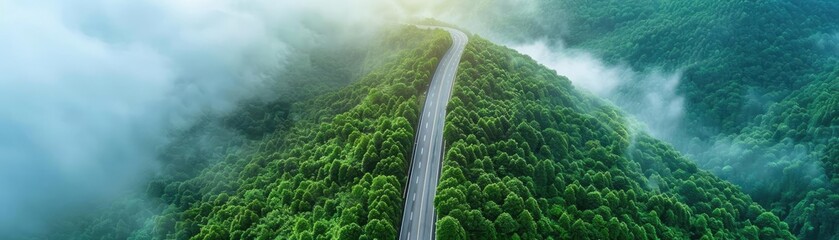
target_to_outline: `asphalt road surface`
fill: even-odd
[[[419,123],[408,182],[408,186],[405,196],[405,202],[399,237],[404,240],[411,239],[435,239],[435,231],[436,215],[433,202],[440,174],[443,146],[443,132],[446,109],[451,93],[453,84],[461,57],[468,41],[468,36],[459,30],[442,27],[417,26],[421,28],[434,28],[446,30],[451,34],[453,43],[439,63],[432,78],[426,97]]]

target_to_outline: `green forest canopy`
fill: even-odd
[[[569,81],[522,55],[473,37],[465,52],[450,105],[444,135],[449,146],[435,203],[442,223],[438,225],[438,235],[459,236],[462,227],[469,239],[585,239],[714,239],[792,239],[787,225],[755,203],[735,186],[699,169],[670,146],[647,135],[628,124],[628,120],[613,106],[595,98],[576,91]]]
[[[614,106],[576,91],[568,80],[518,54],[472,36],[458,74],[444,136],[448,144],[442,177],[435,202],[440,217],[437,236],[495,238],[659,238],[792,238],[787,224],[755,203],[738,188],[703,171],[667,145],[637,130]],[[121,202],[87,222],[77,223],[81,230],[60,237],[68,239],[122,238],[143,239],[250,239],[280,237],[290,239],[390,239],[396,237],[402,205],[402,197],[414,132],[423,92],[439,58],[451,43],[447,33],[408,28],[387,34],[382,47],[401,54],[345,87],[299,99],[251,104],[208,128],[235,131],[244,137],[206,149],[190,145],[204,129],[187,132],[167,153],[168,169],[178,169],[180,173],[165,176],[149,184],[144,195]],[[152,209],[143,208],[145,197],[151,198]]]
[[[839,2],[829,0],[779,1],[681,1],[647,0],[624,1],[560,0],[556,1],[538,1],[539,6],[534,14],[496,18],[491,25],[521,41],[543,38],[575,48],[593,52],[613,64],[627,64],[640,73],[657,69],[682,72],[678,94],[686,97],[685,116],[679,129],[666,139],[683,152],[693,155],[699,166],[738,185],[754,199],[789,223],[794,233],[802,239],[823,239],[839,235],[839,227],[834,219],[839,217],[839,183],[835,178],[839,156],[835,150],[839,133],[839,105],[836,97],[839,66]],[[645,96],[636,88],[648,85],[635,82],[622,87],[612,99],[630,113]]]

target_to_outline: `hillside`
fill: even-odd
[[[575,90],[569,81],[524,56],[482,40],[472,40],[465,53],[449,110],[445,135],[448,146],[436,202],[440,219],[437,227],[439,236],[475,239],[543,239],[547,238],[578,239],[683,239],[687,238],[748,239],[794,238],[787,230],[787,225],[752,201],[736,187],[702,170],[668,145],[637,130],[621,112],[609,104]]]
[[[722,136],[717,139],[709,152],[698,156],[708,160],[699,164],[703,167],[709,169],[717,175],[743,187],[758,202],[766,206],[785,220],[802,239],[824,239],[839,235],[839,226],[834,222],[839,215],[839,178],[837,180],[839,160],[839,112],[839,70],[818,76],[818,80],[796,92],[786,99],[772,106],[766,114],[760,116],[740,133]]]
[[[823,239],[839,235],[839,228],[833,219],[839,218],[838,186],[832,176],[836,175],[835,141],[839,135],[837,116],[839,106],[836,102],[836,67],[839,63],[839,2],[819,0],[793,1],[661,1],[657,0],[615,1],[564,0],[560,1],[538,1],[538,11],[525,16],[508,17],[521,23],[519,28],[500,24],[496,30],[512,33],[514,40],[525,42],[543,38],[554,44],[561,43],[570,48],[592,52],[611,64],[624,64],[641,73],[660,71],[680,73],[675,95],[685,97],[684,114],[673,131],[660,136],[684,153],[691,155],[700,167],[738,185],[756,201],[788,222],[796,236],[806,239]],[[644,112],[648,107],[644,99],[659,90],[649,90],[652,83],[645,83],[646,79],[636,79],[620,86],[617,92],[607,97],[627,113]]]
[[[832,50],[833,34],[839,30],[839,5],[834,1],[813,0],[801,1],[667,1],[652,0],[632,1],[603,1],[570,0],[541,2],[539,19],[544,27],[527,34],[534,36],[544,35],[553,40],[564,40],[570,46],[593,50],[608,61],[625,63],[641,71],[653,67],[684,71],[679,91],[686,96],[687,104],[684,126],[701,126],[688,129],[690,135],[705,138],[721,133],[733,133],[746,126],[752,118],[765,112],[772,103],[777,102],[814,80],[810,75],[829,71],[836,63],[837,57]],[[627,89],[628,99],[637,99]]]
[[[143,239],[215,240],[220,239],[626,239],[766,239],[839,240],[839,0],[493,0],[245,1],[231,0],[163,1],[0,1],[0,50],[9,56],[0,61],[0,171],[0,239]]]
[[[462,236],[534,239],[580,237],[605,238],[699,238],[704,236],[720,238],[792,238],[785,223],[750,200],[737,188],[699,169],[667,145],[631,127],[628,120],[614,106],[574,90],[570,82],[521,55],[479,39],[469,43],[455,87],[444,134],[449,146],[435,203],[439,212],[438,235],[442,240],[453,234]],[[432,37],[357,82],[306,101],[295,103],[283,111],[273,105],[245,108],[248,117],[260,112],[266,117],[249,117],[232,125],[245,130],[268,124],[286,126],[216,154],[224,157],[191,177],[151,182],[147,193],[161,204],[161,212],[143,222],[141,228],[124,233],[134,239],[250,239],[279,237],[297,239],[393,239],[397,233],[410,151],[422,92],[437,57],[449,45],[447,36],[438,32]],[[106,236],[110,233],[106,223],[120,221],[105,218],[79,238]],[[404,37],[421,34],[409,31]]]
[[[444,134],[447,145],[442,176],[435,201],[438,213],[437,235],[441,239],[467,237],[483,239],[589,238],[792,238],[787,225],[752,201],[736,187],[704,172],[667,145],[635,129],[616,107],[575,90],[568,80],[514,52],[479,39],[469,43],[455,87]],[[389,239],[396,238],[410,153],[420,100],[437,59],[450,43],[446,33],[407,29],[391,35],[386,41],[396,45],[407,39],[418,39],[392,61],[377,68],[356,82],[327,93],[288,105],[275,103],[252,105],[226,118],[227,123],[186,133],[178,148],[170,150],[167,157],[195,165],[195,156],[204,156],[206,168],[151,182],[145,192],[160,212],[151,215],[130,204],[116,205],[94,220],[73,225],[82,230],[67,238],[192,239],[252,239],[265,238],[310,239]],[[244,135],[244,139],[214,146],[187,144],[207,138],[217,128],[230,128]],[[142,196],[127,203],[142,201]]]
[[[60,239],[241,239],[274,238],[309,239],[313,236],[323,239],[359,239],[361,235],[384,239],[395,238],[402,206],[401,193],[406,180],[408,156],[410,152],[422,93],[438,59],[448,47],[450,40],[444,31],[427,31],[407,28],[383,33],[367,52],[368,58],[350,58],[346,63],[340,55],[330,61],[311,61],[312,67],[328,71],[307,70],[288,73],[305,78],[293,82],[292,87],[302,88],[291,96],[268,102],[247,102],[229,116],[209,118],[179,136],[163,153],[163,172],[138,192],[99,210],[84,219],[72,219],[49,237]],[[333,79],[321,79],[327,71],[340,72],[327,66],[357,66],[360,59],[374,69],[358,80],[333,90],[319,90],[314,87],[337,86]]]

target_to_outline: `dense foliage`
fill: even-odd
[[[372,51],[376,62],[390,60],[357,81],[339,90],[321,94],[297,93],[298,101],[289,103],[287,97],[269,102],[250,102],[228,117],[206,120],[183,134],[164,154],[165,173],[149,184],[145,192],[150,201],[137,197],[118,202],[90,221],[71,224],[80,231],[56,234],[55,238],[74,239],[389,239],[396,237],[400,217],[408,164],[421,98],[439,59],[451,43],[448,33],[406,28],[386,34]],[[335,85],[314,79],[313,86]],[[297,73],[310,79],[322,76]],[[335,65],[311,63],[320,67]],[[301,96],[319,95],[306,100]]]
[[[828,0],[779,1],[715,0],[708,1],[616,0],[599,1],[583,0],[562,0],[558,1],[539,1],[537,11],[529,16],[522,28],[498,27],[506,32],[523,34],[518,39],[546,38],[553,42],[562,42],[567,46],[589,50],[613,63],[628,65],[640,72],[664,70],[682,73],[677,93],[685,98],[684,118],[675,132],[665,137],[679,149],[694,156],[700,166],[739,185],[757,201],[789,223],[797,237],[808,239],[820,239],[839,236],[839,223],[833,219],[839,218],[839,195],[832,177],[837,174],[835,164],[838,159],[835,149],[837,138],[836,68],[839,59],[839,2]],[[611,99],[628,112],[647,107],[641,104],[651,83],[628,82]]]
[[[184,239],[251,239],[281,236],[294,239],[328,238],[351,239],[392,239],[401,216],[402,196],[413,137],[418,111],[418,94],[423,92],[438,59],[450,44],[447,33],[436,32],[433,38],[406,52],[400,58],[344,89],[295,106],[293,126],[287,131],[276,132],[261,139],[253,153],[229,156],[230,160],[213,165],[196,178],[181,182],[168,183],[161,198],[170,204],[163,214],[155,218],[154,237]],[[242,126],[250,127],[273,123],[271,108],[263,108],[264,117],[243,122]],[[403,44],[423,33],[415,31],[388,39],[390,44]]]
[[[583,239],[753,239],[828,238],[836,235],[839,204],[836,175],[839,162],[837,79],[839,72],[823,73],[821,69],[833,61],[803,47],[805,40],[771,41],[801,60],[765,63],[759,60],[779,54],[774,51],[754,56],[749,49],[731,50],[734,32],[707,30],[719,28],[713,16],[734,13],[708,10],[673,23],[650,7],[666,7],[687,11],[718,6],[699,2],[645,4],[614,1],[599,3],[560,1],[542,10],[559,6],[574,14],[539,21],[570,20],[580,35],[568,38],[571,45],[599,50],[611,61],[631,60],[635,68],[656,65],[677,69],[687,62],[685,90],[692,102],[688,123],[702,125],[698,148],[718,150],[700,156],[699,166],[742,186],[745,191],[700,169],[671,146],[649,136],[612,105],[576,91],[566,79],[522,56],[473,36],[459,69],[444,133],[447,148],[435,203],[438,212],[437,235],[441,239]],[[398,234],[405,184],[420,104],[437,60],[451,44],[447,33],[406,28],[389,33],[363,50],[340,46],[315,49],[299,56],[300,67],[287,70],[277,77],[295,79],[282,87],[289,90],[278,99],[247,102],[227,117],[209,116],[181,134],[165,149],[160,174],[141,191],[99,211],[90,219],[68,223],[69,233],[58,233],[50,238],[67,239],[394,239]],[[765,100],[751,108],[747,96],[735,93],[755,90]],[[745,47],[762,48],[766,42],[751,43],[748,38],[735,41]],[[817,11],[810,8],[785,7],[786,12]],[[701,34],[704,30],[726,35],[710,38]],[[815,14],[812,21],[820,22],[832,16]],[[825,30],[802,28],[787,34]],[[722,109],[719,104],[728,97],[736,98]],[[757,64],[763,69],[740,69]],[[771,3],[750,3],[771,8]],[[830,2],[817,6],[830,10]],[[679,32],[700,28],[689,35]],[[697,39],[702,44],[683,44]],[[717,4],[733,8],[735,3]],[[758,115],[752,122],[742,120]]]
[[[813,80],[807,74],[820,73],[836,64],[836,60],[824,45],[839,28],[839,2],[826,0],[788,1],[723,1],[669,1],[653,0],[619,1],[562,0],[564,1],[542,1],[540,17],[544,27],[535,29],[533,35],[547,34],[553,39],[562,39],[572,46],[591,49],[611,62],[624,62],[640,70],[657,67],[673,70],[680,69],[684,71],[680,89],[687,99],[685,125],[693,136],[710,137],[719,132],[732,133],[747,125],[752,118],[764,112],[771,103],[780,100]]]
[[[766,114],[759,117],[739,134],[720,137],[706,154],[700,156],[708,161],[700,163],[720,176],[742,186],[757,201],[769,207],[773,212],[782,217],[802,239],[825,239],[839,235],[839,192],[839,137],[839,71],[838,67],[834,72],[816,77],[817,81],[798,91],[783,101],[773,105]]]
[[[464,232],[470,239],[548,239],[552,238],[595,239],[715,239],[792,239],[787,224],[752,201],[736,187],[702,170],[667,145],[635,130],[615,107],[575,91],[568,80],[524,57],[480,39],[473,38],[468,45],[462,61],[449,109],[444,136],[448,146],[435,203],[439,217],[438,235],[461,239]]]

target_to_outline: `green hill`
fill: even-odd
[[[615,106],[575,90],[569,81],[526,57],[473,36],[463,57],[449,109],[444,136],[447,146],[436,203],[439,218],[437,232],[440,239],[467,237],[482,239],[522,238],[526,239],[573,238],[615,239],[698,238],[793,238],[787,224],[755,203],[738,188],[698,168],[666,144],[640,132]],[[209,118],[174,141],[164,155],[166,172],[146,186],[144,193],[103,210],[104,214],[69,224],[76,232],[55,235],[70,239],[395,239],[403,205],[402,196],[417,117],[427,83],[439,58],[451,43],[447,33],[407,28],[387,34],[377,48],[394,53],[357,80],[333,90],[312,93],[310,97],[244,104],[240,110],[222,118]]]
[[[562,0],[558,1],[538,1],[537,11],[525,16],[512,16],[498,21],[517,20],[518,25],[493,24],[495,30],[512,34],[512,39],[527,41],[544,37],[551,42],[562,42],[568,47],[590,51],[614,64],[625,64],[640,72],[659,70],[682,72],[677,94],[685,97],[684,117],[679,128],[666,139],[680,150],[693,156],[699,166],[738,185],[754,199],[789,223],[796,236],[806,239],[824,239],[839,235],[839,228],[833,219],[839,218],[839,186],[832,176],[836,176],[836,142],[839,134],[836,67],[839,63],[839,2],[825,0],[781,1],[674,1],[652,0],[615,1]],[[648,83],[631,82],[621,87],[612,100],[627,111],[646,108],[643,104]]]
[[[548,238],[579,239],[760,239],[794,238],[787,230],[787,225],[752,201],[735,186],[699,169],[668,145],[636,129],[616,108],[600,100],[575,91],[570,82],[524,56],[473,37],[464,56],[449,109],[445,134],[448,149],[435,203],[441,220],[437,234],[451,236],[463,231],[471,239],[544,239]]]
[[[814,80],[810,75],[829,71],[836,65],[837,55],[823,46],[839,28],[839,2],[819,0],[795,1],[670,1],[656,0],[617,1],[564,0],[560,1],[540,1],[540,14],[536,16],[542,27],[529,30],[529,36],[545,36],[553,40],[564,39],[570,46],[592,50],[611,62],[622,62],[640,70],[655,67],[684,70],[680,90],[687,99],[685,126],[695,126],[686,130],[693,136],[705,138],[721,133],[733,133],[746,126],[755,116],[765,112],[772,103],[780,101]]]
[[[311,61],[300,61],[301,67],[284,74],[301,78],[290,81],[288,95],[269,102],[244,102],[238,111],[223,117],[211,116],[178,136],[162,153],[162,172],[141,191],[81,219],[73,219],[50,237],[56,239],[266,239],[311,239],[313,235],[320,239],[357,239],[361,236],[382,239],[394,238],[401,217],[402,197],[414,132],[423,93],[439,59],[451,43],[445,31],[429,31],[407,28],[383,33],[382,37],[359,51],[348,48],[313,53]],[[355,82],[345,70],[349,67],[374,68]],[[336,84],[334,76],[344,76],[349,85]],[[325,52],[336,55],[323,58]]]
[[[769,208],[784,219],[802,239],[825,239],[839,235],[839,228],[835,220],[839,215],[839,170],[839,137],[839,96],[839,69],[836,71],[818,76],[816,81],[792,94],[786,99],[772,106],[767,113],[757,118],[739,133],[720,136],[705,154],[700,154],[699,157],[708,160],[700,163],[705,168],[710,170],[719,176],[743,187],[756,201]]]

